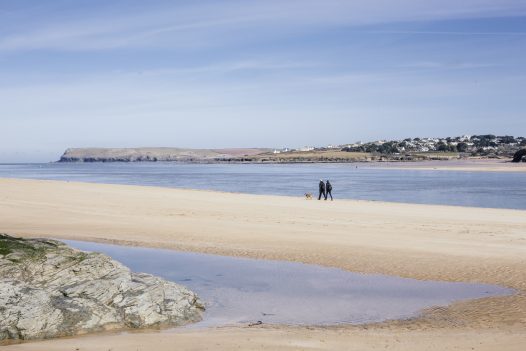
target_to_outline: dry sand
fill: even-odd
[[[212,329],[99,335],[29,343],[5,347],[6,350],[165,350],[184,349],[195,350],[212,349],[221,350],[244,349],[279,350],[362,350],[388,348],[398,350],[523,350],[526,343],[526,211],[403,204],[362,201],[307,201],[301,198],[251,195],[161,188],[45,181],[0,179],[0,232],[24,236],[41,236],[179,249],[249,257],[282,259],[333,266],[355,271],[390,274],[421,279],[494,283],[518,289],[514,296],[476,300],[426,311],[421,318],[363,326],[329,328],[269,327]]]

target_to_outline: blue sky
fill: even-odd
[[[526,67],[526,0],[425,0],[366,0],[166,1],[51,0],[47,1],[0,0],[0,162],[56,160],[66,147],[109,147],[168,146],[205,148],[214,147],[271,147],[337,144],[364,140],[485,133],[526,135]]]

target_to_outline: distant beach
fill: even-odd
[[[477,172],[526,172],[526,163],[512,163],[510,159],[494,159],[472,158],[470,159],[463,159],[459,160],[455,159],[443,161],[435,161],[399,162],[379,162],[368,164],[368,167],[397,169],[434,170],[456,171]]]

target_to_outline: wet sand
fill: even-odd
[[[152,332],[115,335],[98,335],[8,346],[5,350],[109,350],[170,350],[176,347],[192,350],[211,349],[224,350],[243,349],[280,350],[305,349],[334,350],[370,349],[429,350],[459,349],[464,350],[522,350],[526,341],[526,211],[404,204],[345,200],[329,202],[289,197],[265,196],[148,187],[45,181],[0,179],[0,232],[28,237],[41,236],[166,248],[237,256],[296,261],[336,267],[358,272],[390,274],[409,278],[498,284],[517,289],[515,296],[489,298],[454,304],[448,308],[434,308],[413,320],[388,322],[362,327],[354,326],[323,328],[276,327],[226,328],[199,331],[182,329],[176,332]]]

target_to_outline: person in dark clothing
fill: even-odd
[[[332,192],[332,186],[328,179],[326,182],[325,190],[326,190],[325,196],[325,200],[327,200],[327,197],[330,196],[331,200],[332,201],[333,201]]]
[[[325,187],[325,184],[322,179],[321,181],[320,179],[319,186],[319,195],[318,200],[321,200],[321,198],[323,195],[326,199]]]

